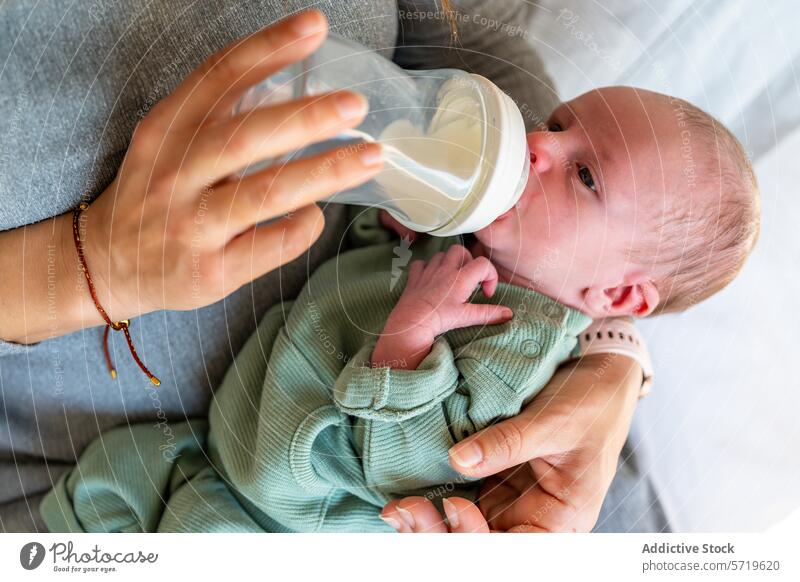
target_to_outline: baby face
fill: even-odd
[[[627,314],[644,316],[658,304],[658,293],[652,282],[656,275],[649,266],[632,263],[628,251],[645,241],[658,246],[657,224],[668,199],[681,190],[680,132],[673,111],[665,101],[624,86],[594,90],[558,107],[549,117],[546,131],[531,132],[526,138],[530,149],[531,177],[517,205],[475,235],[485,248],[483,252],[497,267],[502,280],[536,289],[593,317]]]

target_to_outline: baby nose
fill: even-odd
[[[530,160],[534,170],[538,173],[543,173],[549,170],[552,164],[552,155],[550,150],[550,146],[547,142],[547,132],[534,132],[528,135],[528,143],[530,155]]]

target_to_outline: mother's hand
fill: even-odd
[[[361,122],[368,106],[361,94],[343,91],[272,106],[232,116],[231,109],[247,88],[294,61],[305,58],[321,44],[327,32],[327,22],[322,12],[306,12],[244,38],[211,56],[138,124],[122,166],[112,184],[85,210],[84,238],[87,258],[103,303],[114,321],[161,309],[191,309],[211,304],[259,276],[301,255],[323,231],[323,214],[313,202],[369,179],[381,166],[379,145],[344,147],[306,159],[266,169],[240,179],[226,178],[252,163],[277,156],[314,141],[321,141]],[[265,225],[257,223],[286,214],[284,218]]]
[[[488,477],[483,485],[477,507],[465,499],[453,498],[443,501],[449,529],[431,502],[423,497],[411,497],[388,503],[380,515],[401,532],[486,532],[491,530],[517,532],[588,532],[595,526],[605,495],[616,472],[618,458],[627,436],[641,383],[641,368],[627,357],[610,354],[599,354],[583,358],[580,363],[563,366],[554,376],[542,392],[518,416],[497,424],[457,444],[450,451],[450,463],[461,473],[474,477]]]

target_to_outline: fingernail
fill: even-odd
[[[415,521],[412,513],[409,511],[399,506],[396,507],[396,508],[401,518],[409,528],[413,530],[415,527]]]
[[[449,455],[458,465],[466,468],[470,468],[475,466],[482,462],[483,458],[483,452],[481,448],[475,441],[457,444],[449,451]]]
[[[294,18],[291,24],[291,28],[294,33],[300,36],[308,36],[316,33],[324,29],[324,19],[320,18],[321,13],[317,11],[310,11],[312,12],[307,12]]]
[[[394,519],[390,517],[386,517],[382,515],[378,516],[388,525],[398,531],[402,529],[401,523]]]
[[[449,524],[451,528],[458,528],[460,524],[458,517],[458,512],[454,504],[447,498],[443,498],[442,501],[443,508]]]
[[[503,312],[504,317],[509,320],[513,318],[513,311],[510,309],[505,309]]]
[[[358,93],[348,92],[342,92],[334,95],[334,105],[340,118],[344,119],[362,116],[366,111],[366,99]]]
[[[369,167],[376,166],[382,163],[382,148],[378,145],[376,146],[371,146],[366,148],[360,152],[360,159],[363,165]]]

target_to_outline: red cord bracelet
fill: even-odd
[[[106,361],[111,377],[116,379],[117,373],[111,359],[108,347],[109,330],[121,331],[124,333],[131,355],[140,368],[148,377],[153,385],[158,386],[162,383],[143,363],[135,350],[129,330],[130,320],[124,320],[113,322],[99,302],[88,267],[83,248],[78,226],[81,213],[89,207],[87,203],[83,202],[73,211],[73,237],[80,264],[89,288],[89,292],[98,311],[106,323],[103,335],[103,348]]]

